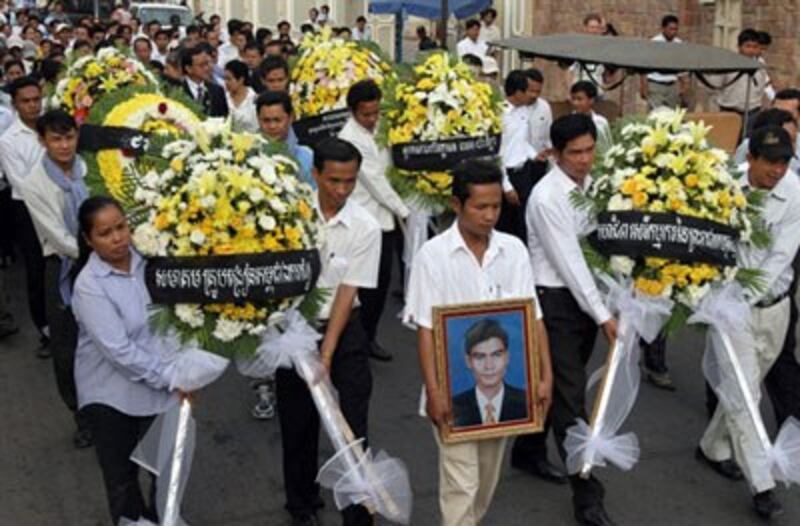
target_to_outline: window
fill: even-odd
[[[742,0],[716,0],[714,24],[714,45],[720,47],[736,50],[737,37],[742,28]]]

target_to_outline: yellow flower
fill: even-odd
[[[687,187],[690,188],[694,188],[698,186],[699,180],[698,176],[695,174],[689,174],[684,178],[684,182]]]
[[[648,197],[646,193],[642,192],[635,192],[632,197],[633,203],[636,208],[641,208],[648,203]]]
[[[638,191],[638,185],[635,179],[631,178],[627,178],[621,186],[621,192],[625,195],[632,195]]]
[[[178,172],[182,172],[184,168],[184,161],[181,159],[177,158],[170,160],[170,167],[173,171]]]

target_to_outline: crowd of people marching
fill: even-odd
[[[321,283],[335,291],[318,314],[321,359],[338,391],[342,412],[357,437],[366,437],[371,384],[369,358],[390,361],[393,355],[378,343],[378,327],[390,287],[394,253],[401,240],[400,227],[411,211],[385,178],[390,155],[375,141],[383,93],[369,79],[351,86],[346,100],[351,116],[337,138],[324,139],[312,149],[299,143],[294,131],[288,59],[297,52],[297,36],[330,25],[341,38],[371,40],[366,18],[359,17],[352,28],[336,26],[327,7],[311,10],[298,35],[286,20],[272,29],[214,15],[187,27],[142,23],[121,7],[105,22],[85,16],[72,23],[57,0],[45,14],[0,0],[0,61],[5,89],[0,97],[0,265],[7,267],[20,257],[25,272],[28,313],[41,338],[37,357],[53,361],[60,396],[75,418],[74,446],[94,447],[103,473],[111,519],[157,519],[153,501],[140,488],[136,467],[127,457],[155,417],[173,405],[185,387],[176,371],[175,348],[150,330],[143,258],[133,249],[123,207],[110,197],[91,197],[83,180],[87,167],[77,152],[79,129],[73,117],[60,110],[43,111],[43,101],[67,61],[110,45],[125,49],[199,104],[207,116],[230,117],[235,127],[285,144],[300,164],[300,177],[315,188],[323,235]],[[597,288],[578,243],[591,227],[585,214],[572,206],[568,194],[588,188],[596,150],[613,144],[610,122],[595,109],[618,72],[591,64],[568,71],[571,113],[555,119],[548,101],[541,96],[546,80],[540,69],[509,70],[500,80],[499,56],[486,43],[499,37],[495,10],[489,9],[468,23],[455,51],[482,78],[500,85],[505,96],[499,164],[469,160],[453,168],[453,225],[424,245],[413,262],[406,290],[405,321],[417,326],[424,413],[436,427],[449,421],[446,394],[438,383],[433,358],[432,307],[505,298],[536,297],[541,377],[536,399],[549,412],[544,433],[516,437],[511,450],[511,466],[555,484],[571,484],[576,521],[586,525],[613,525],[603,506],[605,490],[598,479],[569,475],[547,459],[546,438],[551,429],[563,461],[566,430],[579,418],[586,419],[586,369],[598,331],[613,343],[618,325]],[[768,288],[752,301],[756,340],[754,356],[779,422],[800,414],[800,366],[795,355],[797,312],[793,261],[800,245],[800,182],[796,157],[800,91],[791,87],[773,87],[764,69],[752,78],[720,78],[719,109],[749,117],[736,158],[744,175],[742,185],[769,192],[764,212],[776,240],[771,248],[743,253],[750,267],[765,269]],[[256,419],[280,418],[286,507],[295,524],[315,524],[322,501],[317,479],[319,419],[305,383],[292,369],[281,369],[275,377],[254,381]],[[472,526],[484,520],[500,475],[507,438],[445,444],[438,440],[441,525]],[[708,395],[709,426],[696,451],[698,459],[727,479],[748,479],[756,512],[767,519],[781,512],[771,475],[748,458],[753,438]],[[684,75],[654,73],[641,77],[640,94],[651,108],[686,105],[688,84]],[[654,386],[674,390],[665,356],[666,338],[645,345],[644,371]],[[770,41],[768,33],[745,29],[738,37],[739,53],[759,60]],[[19,330],[3,286],[0,302],[0,338],[7,339]],[[679,18],[667,15],[653,41],[678,42]],[[344,525],[373,524],[368,509],[355,504],[343,510]],[[616,34],[601,15],[589,14],[583,28],[589,34]],[[438,46],[422,26],[417,31],[421,51]]]

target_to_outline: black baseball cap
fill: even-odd
[[[749,139],[748,149],[751,156],[768,160],[769,161],[778,161],[789,162],[794,155],[794,146],[788,132],[781,127],[772,125],[760,128],[753,131]]]

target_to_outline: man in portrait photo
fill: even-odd
[[[528,417],[528,404],[525,390],[514,387],[505,382],[505,376],[509,366],[510,358],[508,346],[509,338],[506,331],[496,319],[484,319],[475,323],[466,331],[464,339],[464,351],[466,355],[466,364],[472,375],[475,383],[474,387],[453,396],[452,413],[455,427],[463,427],[525,419]]]

